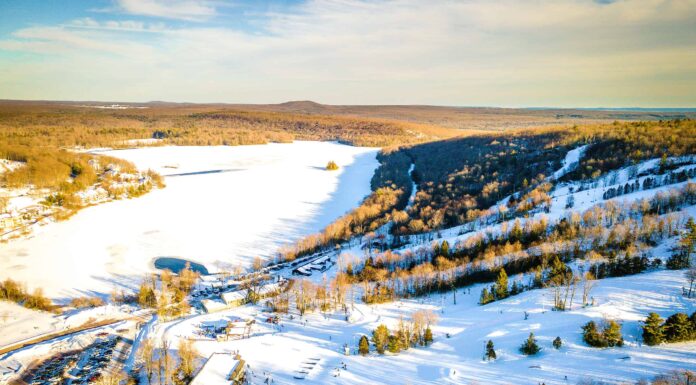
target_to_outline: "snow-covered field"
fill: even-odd
[[[178,257],[204,264],[211,271],[229,269],[237,264],[248,266],[254,256],[269,256],[282,245],[319,230],[353,207],[370,192],[370,179],[377,165],[376,156],[377,149],[352,147],[329,142],[296,142],[291,144],[276,144],[234,147],[158,147],[100,152],[131,161],[140,169],[151,168],[165,176],[166,187],[136,199],[111,202],[82,210],[71,219],[42,227],[33,237],[0,245],[0,279],[10,278],[27,283],[30,289],[42,287],[49,296],[57,298],[108,293],[116,288],[137,286],[143,274],[153,270],[153,260],[158,257]],[[329,160],[334,160],[341,168],[332,172],[323,169]]]
[[[353,322],[347,323],[339,312],[326,319],[319,313],[309,314],[305,319],[284,317],[280,331],[263,322],[265,316],[255,307],[249,306],[220,313],[209,314],[158,325],[152,334],[157,340],[164,334],[175,347],[181,337],[197,337],[196,347],[204,357],[216,352],[240,352],[256,376],[251,383],[260,384],[265,380],[263,373],[269,371],[277,384],[297,383],[295,377],[309,359],[320,358],[319,364],[307,374],[303,384],[524,384],[574,384],[585,377],[614,383],[647,379],[674,369],[696,370],[696,343],[684,343],[649,347],[639,345],[641,321],[653,310],[665,318],[677,311],[691,314],[696,308],[696,304],[682,297],[683,272],[663,270],[634,276],[601,280],[593,290],[596,306],[584,308],[575,304],[572,311],[562,312],[551,311],[553,295],[550,289],[534,290],[485,306],[477,305],[482,284],[459,290],[455,306],[451,294],[374,306],[357,304]],[[373,352],[370,357],[344,356],[342,348],[344,343],[355,349],[359,335],[368,334],[381,323],[394,328],[402,315],[406,318],[418,309],[431,309],[441,318],[434,328],[435,343],[431,347],[411,349],[394,356],[379,356]],[[257,321],[253,338],[226,342],[203,341],[192,333],[200,323],[255,317]],[[582,341],[581,326],[591,320],[601,322],[606,317],[621,322],[625,345],[621,348],[598,349],[589,347]],[[517,350],[530,332],[534,333],[543,349],[536,357],[526,357]],[[491,362],[483,361],[484,345],[490,338],[494,342],[498,360]],[[560,350],[553,349],[550,342],[559,335],[565,343]],[[340,377],[334,377],[342,362],[347,364],[347,370],[340,370]],[[524,319],[524,311],[530,314],[528,320]]]

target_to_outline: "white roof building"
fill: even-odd
[[[222,300],[224,301],[226,305],[234,304],[242,302],[247,298],[248,294],[248,290],[238,290],[236,291],[226,292],[221,295]]]
[[[223,310],[228,308],[228,307],[225,303],[218,301],[209,299],[205,299],[201,301],[202,305],[206,311],[206,312],[210,313]]]
[[[190,385],[233,385],[240,384],[244,376],[244,360],[238,359],[230,353],[213,353],[209,358],[196,376],[190,383]]]

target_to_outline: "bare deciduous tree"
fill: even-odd
[[[154,356],[154,344],[151,338],[147,338],[141,343],[139,353],[139,358],[144,368],[148,384],[151,384],[154,373],[156,369],[156,362]]]
[[[692,266],[694,267],[690,267],[685,273],[685,276],[688,282],[689,282],[688,297],[691,298],[694,285],[696,282],[696,266]]]

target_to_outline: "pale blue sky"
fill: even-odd
[[[425,104],[477,106],[638,107],[696,107],[696,0],[549,0],[371,1],[349,0],[319,1],[145,0],[0,0],[0,98],[121,101],[163,100],[193,102],[268,103],[307,99],[329,104]]]

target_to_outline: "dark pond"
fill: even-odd
[[[177,274],[186,267],[186,263],[190,263],[190,269],[204,275],[210,274],[204,265],[183,259],[170,257],[159,257],[154,260],[154,264],[155,268],[162,270],[167,269]]]

